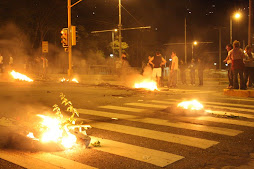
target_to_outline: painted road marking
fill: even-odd
[[[144,109],[140,109],[127,107],[123,107],[117,106],[108,105],[106,106],[99,106],[99,108],[102,108],[116,110],[124,111],[135,112],[141,112],[146,110]]]
[[[202,103],[208,104],[212,104],[226,106],[232,106],[241,107],[250,108],[254,108],[254,106],[252,105],[237,104],[233,103],[226,103],[222,102],[224,103],[218,102],[213,102],[203,101],[199,101]],[[168,100],[172,100],[181,102],[181,100],[175,99],[166,99]]]
[[[100,129],[112,131],[122,133],[148,138],[174,143],[185,145],[198,148],[205,149],[210,147],[219,143],[220,142],[210,140],[180,135],[157,131],[146,129],[134,127],[120,125],[116,124],[112,124],[103,122],[98,122],[93,123],[93,121],[90,121],[92,127],[94,127]],[[86,119],[82,119],[86,121],[88,120]]]
[[[75,166],[75,169],[85,169],[83,168],[90,169],[96,169],[96,168],[80,163],[58,156],[48,153],[26,153],[18,151],[8,150],[0,150],[0,158],[1,158],[8,161],[23,167],[25,168],[34,169],[42,168],[45,169],[58,169],[62,168],[71,169]]]
[[[242,111],[254,113],[254,110],[250,109],[239,108],[233,107],[224,106],[208,105],[205,104],[205,108],[214,108],[225,109],[237,111]],[[176,105],[182,101],[183,100],[170,99],[166,99],[169,100],[174,100],[175,102],[166,101],[162,101],[154,100],[151,102],[156,103],[160,103],[162,107],[170,107],[168,106],[174,104]],[[202,101],[199,102],[203,103]],[[158,107],[160,106],[155,106]]]
[[[218,134],[230,136],[235,136],[241,133],[243,132],[239,130],[228,129],[226,128],[214,127],[202,125],[193,124],[180,122],[174,123],[170,122],[167,120],[158,119],[152,118],[142,118],[138,116],[129,115],[114,113],[99,111],[83,109],[78,109],[78,111],[80,114],[84,114],[98,116],[112,118],[124,119],[127,120],[132,121],[145,123],[159,125],[172,127],[186,129],[198,131],[208,132]]]
[[[138,146],[133,145],[115,141],[106,139],[103,139],[91,136],[91,142],[93,142],[99,140],[102,146],[100,147],[93,147],[93,149],[97,149],[96,150],[105,152],[118,155],[124,157],[152,164],[160,167],[164,167],[175,162],[184,158],[185,157],[169,153],[156,150]]]
[[[254,115],[241,113],[233,112],[224,111],[210,110],[205,110],[205,112],[211,114],[226,115],[241,116],[241,117],[252,118],[253,120],[254,116]],[[176,102],[167,101],[163,101],[153,100],[150,102],[155,103],[163,104],[167,105],[173,105],[175,104],[176,106]],[[205,108],[214,108],[214,106],[205,105]],[[219,108],[222,106],[215,106]]]
[[[221,118],[210,117],[206,116],[201,116],[203,117],[193,118],[194,119],[207,121],[219,123],[232,124],[241,126],[254,127],[254,122],[244,121],[236,120]]]
[[[153,104],[141,103],[126,103],[123,105],[134,106],[142,107],[151,108],[157,108],[164,109],[170,106],[164,105],[157,105]]]

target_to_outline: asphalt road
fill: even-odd
[[[236,167],[246,165],[251,161],[252,157],[254,141],[253,131],[254,127],[254,99],[223,96],[223,86],[205,86],[201,87],[191,86],[181,86],[177,88],[169,89],[163,88],[159,91],[154,92],[138,89],[133,89],[117,85],[101,84],[95,85],[46,82],[35,82],[30,84],[19,82],[1,82],[0,86],[1,120],[0,119],[1,132],[0,168],[106,168],[138,168],[182,168],[186,169]],[[93,141],[101,141],[101,147],[76,147],[67,151],[37,152],[20,149],[25,143],[19,140],[15,149],[6,149],[9,124],[8,120],[13,119],[17,121],[30,122],[29,116],[40,113],[51,112],[54,104],[61,104],[59,96],[62,91],[81,115],[79,119],[92,126],[87,132]],[[183,111],[175,106],[183,100],[190,100],[195,98],[205,105],[204,111]]]

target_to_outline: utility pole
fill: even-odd
[[[219,31],[219,68],[221,71],[221,32],[222,28],[220,26]]]
[[[248,32],[248,45],[251,46],[252,46],[252,37],[253,39],[252,32],[252,0],[249,0],[249,17]]]
[[[71,0],[67,0],[68,17],[68,52],[69,64],[68,75],[69,79],[71,77],[73,72],[72,67],[72,39],[71,32],[72,34],[71,29],[72,25],[71,24],[71,8],[83,0],[79,0],[72,5],[71,2]]]
[[[71,35],[71,0],[67,0],[68,2],[67,6],[68,10],[68,54],[69,62],[68,77],[70,78],[72,75],[72,47],[71,38],[72,40]]]
[[[121,18],[121,0],[119,0],[119,23],[118,27],[119,33],[119,58],[121,58],[122,54],[122,38],[121,31],[122,27]]]
[[[218,29],[219,33],[219,69],[221,69],[222,63],[221,65],[222,61],[222,54],[221,56],[222,49],[221,44],[222,46],[222,38],[221,37],[222,33],[222,29],[225,29],[225,27],[214,27],[214,29]],[[231,36],[230,41],[232,41],[232,34],[229,36]]]
[[[185,17],[185,64],[187,64],[187,20]]]

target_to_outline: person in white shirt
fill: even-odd
[[[11,55],[9,58],[9,67],[12,68],[13,68],[13,57]]]
[[[172,60],[170,75],[169,80],[168,87],[176,87],[177,83],[177,78],[178,62],[178,57],[177,57],[175,52],[172,52],[171,56]]]

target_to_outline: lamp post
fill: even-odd
[[[121,18],[121,0],[119,0],[119,22],[118,26],[119,32],[119,58],[121,58],[122,52],[122,38],[121,31],[122,27]]]
[[[194,56],[194,46],[198,45],[197,44],[197,41],[194,41],[192,44],[192,60]]]
[[[112,53],[114,57],[114,45],[115,47],[114,42],[114,35],[116,31],[117,33],[117,29],[114,29],[112,32]]]
[[[233,16],[231,14],[230,19],[230,44],[232,44],[232,38],[233,40],[232,35],[232,29],[233,25],[232,27],[233,23],[233,17],[236,19],[239,19],[241,16],[241,14],[237,12],[236,14],[235,12]]]

